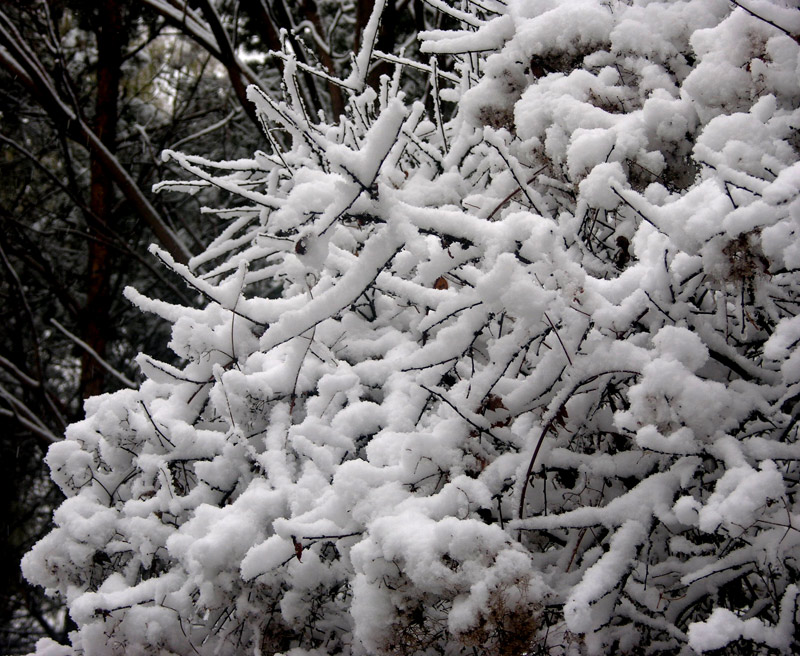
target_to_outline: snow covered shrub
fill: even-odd
[[[196,184],[228,190],[234,202],[215,211],[225,226],[209,249],[184,268],[155,248],[156,255],[197,293],[197,307],[179,307],[127,290],[131,302],[173,324],[171,348],[185,361],[180,368],[140,355],[145,381],[138,390],[97,397],[47,457],[54,477],[69,498],[55,514],[57,527],[22,563],[28,578],[66,597],[78,630],[71,635],[75,654],[584,654],[791,653],[797,651],[800,348],[800,167],[797,150],[800,121],[800,13],[787,2],[706,0],[483,1],[458,9],[431,1],[456,28],[420,34],[428,61],[405,62],[375,90],[364,86],[371,50],[369,38],[344,86],[350,96],[346,115],[335,124],[304,113],[288,56],[283,99],[249,91],[265,126],[268,149],[249,160],[217,163],[169,151]],[[400,91],[410,68],[430,74],[430,107]]]

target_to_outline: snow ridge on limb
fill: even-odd
[[[798,448],[800,196],[796,131],[800,119],[794,15],[761,2],[749,12],[722,0],[511,2],[453,8],[434,3],[459,29],[426,32],[421,50],[441,57],[384,77],[378,88],[350,92],[346,115],[335,123],[308,117],[286,52],[284,98],[249,92],[267,131],[268,152],[227,165],[171,154],[198,181],[228,190],[235,200],[231,222],[209,251],[185,266],[160,258],[204,298],[199,308],[180,308],[128,292],[131,301],[173,323],[172,348],[186,362],[183,369],[142,356],[143,386],[87,401],[87,415],[47,457],[68,499],[56,514],[56,529],[25,558],[26,576],[67,597],[78,626],[73,647],[87,654],[120,653],[463,654],[567,654],[797,651]],[[403,77],[421,70],[436,78],[437,102],[410,102],[401,90]],[[353,78],[366,79],[361,60]]]

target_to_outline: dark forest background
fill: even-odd
[[[27,653],[43,635],[63,642],[72,626],[60,603],[24,582],[19,569],[20,557],[48,530],[60,493],[50,480],[44,458],[49,445],[61,439],[67,425],[82,418],[84,398],[138,384],[135,356],[142,351],[168,361],[166,327],[132,307],[120,292],[130,284],[148,296],[188,303],[188,291],[169,279],[146,250],[156,241],[181,262],[200,252],[224,226],[199,210],[204,204],[224,205],[211,187],[190,195],[152,192],[153,183],[181,175],[159,157],[164,148],[178,149],[222,161],[250,155],[267,141],[245,93],[249,84],[277,90],[281,83],[281,53],[293,52],[303,68],[303,100],[309,114],[343,112],[342,92],[324,74],[345,75],[375,0],[20,0],[0,4],[0,422],[0,550],[0,654]],[[402,0],[386,8],[376,47],[381,52],[414,51],[414,33],[434,17],[420,0]]]

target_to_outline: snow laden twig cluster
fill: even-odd
[[[144,384],[86,402],[87,417],[49,450],[52,475],[69,497],[55,514],[56,527],[23,562],[27,577],[65,596],[79,629],[72,635],[75,654],[513,654],[694,653],[724,648],[727,653],[790,653],[797,650],[800,319],[796,317],[800,290],[799,12],[780,2],[718,0],[481,2],[459,9],[429,1],[459,28],[422,33],[423,63],[362,49],[344,117],[332,122],[306,114],[290,56],[285,56],[283,99],[248,91],[265,126],[268,149],[245,161],[213,162],[170,151],[192,179],[163,186],[214,185],[236,200],[218,213],[225,226],[211,247],[184,267],[159,250],[154,253],[197,293],[198,307],[179,307],[127,290],[129,300],[173,324],[171,347],[182,360],[180,367],[140,355]],[[414,100],[401,92],[404,74],[430,73],[434,98]],[[397,65],[376,89],[363,86],[370,55]]]

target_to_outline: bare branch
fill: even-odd
[[[138,387],[134,382],[129,379],[113,367],[96,352],[91,346],[64,327],[56,319],[51,319],[51,324],[53,325],[66,336],[91,356],[107,371],[116,378],[123,384],[129,388],[134,389]]]
[[[25,43],[19,40],[8,16],[0,9],[0,63],[16,76],[57,124],[63,126],[67,135],[74,141],[83,145],[95,155],[110,172],[116,184],[167,250],[180,262],[187,262],[192,255],[178,237],[159,215],[128,172],[91,129],[62,99],[40,61]]]

